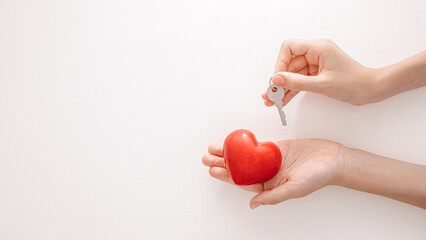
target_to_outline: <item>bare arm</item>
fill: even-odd
[[[380,195],[420,207],[426,209],[426,166],[405,162],[380,156],[360,150],[342,147],[339,159],[340,163],[337,171],[335,184],[348,188]]]
[[[420,53],[395,64],[391,65],[381,68],[375,70],[377,75],[376,76],[384,88],[382,88],[383,92],[378,92],[378,95],[382,94],[384,99],[403,92],[426,86],[426,50]]]

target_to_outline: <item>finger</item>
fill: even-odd
[[[202,159],[203,164],[210,167],[215,166],[219,167],[226,168],[225,165],[224,159],[222,157],[214,156],[216,155],[207,154],[203,156]]]
[[[220,167],[211,167],[209,170],[209,174],[213,177],[219,180],[230,183],[233,183],[229,174],[227,170],[227,169]]]
[[[213,155],[220,156],[218,157],[223,157],[223,146],[215,144],[211,144],[213,145],[209,145],[208,150],[209,153]]]
[[[293,58],[292,58],[287,71],[290,72],[298,72],[307,66],[308,64],[305,57],[303,56],[297,56]]]
[[[275,73],[280,72],[289,71],[288,68],[293,57],[295,56],[299,56],[304,55],[308,52],[312,45],[312,41],[310,40],[285,40],[282,44],[279,53],[275,68]]]
[[[287,89],[295,91],[302,91],[321,92],[324,88],[324,82],[321,77],[317,76],[308,76],[296,73],[284,72],[279,72],[273,76],[272,81],[275,85],[280,86]]]
[[[250,203],[250,207],[253,209],[261,205],[275,205],[289,199],[297,197],[297,191],[295,187],[289,182],[275,188],[261,192],[251,199]]]
[[[287,91],[284,98],[283,99],[283,106],[286,106],[290,101],[292,99],[300,92],[298,91],[294,91],[288,90],[290,91]],[[300,74],[307,75],[309,72],[309,64],[302,69],[297,72]]]
[[[287,105],[288,102],[295,96],[300,92],[298,91],[285,90],[285,96],[283,99],[283,106]],[[275,105],[273,102],[268,99],[266,91],[261,95],[264,100],[265,100],[264,104],[269,107]],[[309,69],[310,69],[308,65],[307,65],[297,72],[297,73],[301,74],[306,75],[309,73]]]
[[[229,183],[234,184],[231,177],[228,172],[225,168],[217,167],[211,167],[209,170],[209,174],[213,177],[219,180]],[[263,186],[260,182],[259,184],[247,185],[235,185],[245,190],[253,192],[260,193],[262,190],[263,192]]]

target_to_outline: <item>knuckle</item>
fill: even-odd
[[[333,44],[334,42],[329,38],[322,38],[321,40],[328,44]]]
[[[317,48],[320,50],[325,50],[329,48],[332,44],[334,44],[332,40],[328,39],[319,39],[315,42],[317,43]]]
[[[289,47],[291,43],[293,40],[289,39],[285,39],[287,40],[282,41],[281,46],[282,49]]]

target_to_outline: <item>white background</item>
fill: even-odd
[[[250,211],[248,203],[253,194],[211,178],[200,160],[210,143],[222,143],[228,133],[241,127],[254,132],[260,141],[312,137],[328,139],[378,154],[415,163],[426,164],[426,88],[404,93],[377,104],[357,107],[313,94],[299,94],[285,109],[289,126],[281,127],[276,109],[264,107],[260,94],[266,89],[282,40],[289,38],[330,38],[356,60],[369,67],[379,67],[397,62],[425,49],[426,37],[425,1],[231,1],[86,1],[40,1],[0,0],[0,239],[314,239],[424,239],[426,235],[426,212],[419,208],[381,197],[338,187],[327,187],[301,199],[290,200],[276,206],[266,206]]]

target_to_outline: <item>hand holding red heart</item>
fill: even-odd
[[[305,139],[303,140],[289,140],[279,141],[275,143],[282,155],[282,163],[276,175],[269,180],[262,183],[257,183],[249,185],[236,185],[246,190],[258,193],[250,202],[250,207],[255,208],[261,205],[273,205],[292,198],[296,198],[305,196],[327,185],[333,184],[336,180],[338,161],[338,155],[341,145],[337,143],[325,140],[315,139]],[[229,172],[226,168],[224,157],[224,150],[223,146],[217,145],[210,145],[208,149],[209,153],[203,156],[202,160],[205,165],[210,167],[209,173],[213,177],[232,184],[235,184]]]

